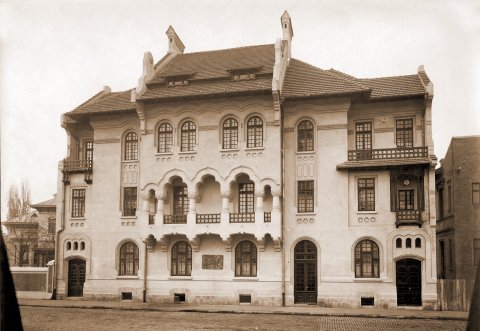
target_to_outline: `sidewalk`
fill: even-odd
[[[243,305],[206,305],[184,304],[169,304],[149,303],[119,302],[75,300],[51,300],[19,299],[19,306],[48,307],[81,308],[90,309],[110,309],[131,310],[154,311],[181,312],[224,313],[274,314],[312,315],[327,316],[374,317],[406,319],[430,319],[453,320],[467,320],[468,316],[468,312],[448,311],[431,311],[411,309],[386,309],[364,308],[325,308],[313,305],[301,305],[290,307],[279,307]]]

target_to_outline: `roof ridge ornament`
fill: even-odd
[[[184,52],[185,46],[181,40],[176,33],[171,24],[166,32],[168,38],[168,42],[169,48],[168,53],[181,54],[185,53]]]

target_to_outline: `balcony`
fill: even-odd
[[[406,225],[418,225],[420,228],[422,224],[421,214],[421,210],[397,210],[396,213],[396,224],[395,222],[397,229],[399,226]]]
[[[164,215],[164,224],[186,224],[187,222],[187,215],[177,214],[173,215]]]
[[[196,223],[199,224],[205,224],[216,223],[220,223],[221,219],[221,214],[217,213],[219,214],[196,214]]]
[[[69,178],[70,173],[85,173],[85,179],[84,179],[86,183],[91,184],[92,182],[91,175],[93,167],[93,160],[63,160],[63,170],[62,168],[63,176],[63,181],[66,185],[70,183]]]
[[[255,213],[230,213],[230,223],[254,223],[255,221]]]
[[[424,158],[428,157],[428,147],[413,147],[409,148],[392,148],[382,149],[360,150],[348,150],[348,161],[376,160],[393,159],[416,158]]]

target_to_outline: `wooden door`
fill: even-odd
[[[307,240],[299,242],[295,247],[294,256],[295,261],[294,264],[294,302],[297,303],[317,304],[317,250],[315,244]]]
[[[78,297],[83,296],[83,288],[85,280],[86,268],[86,264],[85,260],[81,259],[73,259],[69,260],[68,267],[68,296],[73,297]]]
[[[421,262],[418,260],[409,258],[396,261],[396,274],[397,296],[397,306],[422,306],[421,283]]]

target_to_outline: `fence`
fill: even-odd
[[[54,270],[53,261],[50,261],[47,267],[11,267],[10,269],[15,287],[17,298],[44,299],[50,298],[52,294],[52,289]]]
[[[461,311],[468,311],[472,296],[473,285],[474,281],[473,280],[457,279],[438,279],[437,284],[438,306],[440,310]]]

